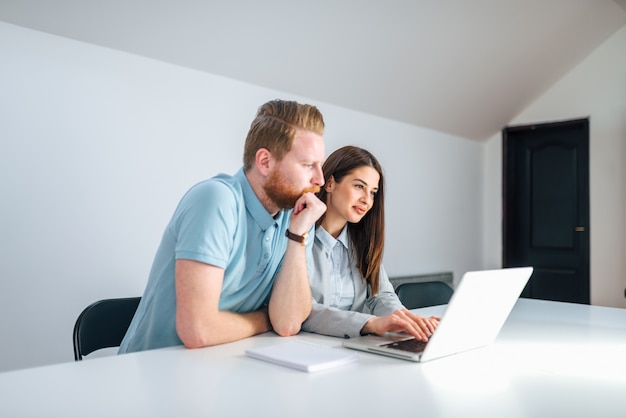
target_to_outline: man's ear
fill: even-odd
[[[264,148],[260,148],[256,153],[255,157],[255,163],[257,168],[262,175],[267,176],[271,172],[274,163],[274,159],[271,153],[268,149]]]

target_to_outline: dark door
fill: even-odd
[[[508,267],[529,265],[535,268],[532,276],[521,296],[531,298],[590,304],[589,261],[589,119],[562,122],[524,126],[508,127],[503,130],[503,266]]]

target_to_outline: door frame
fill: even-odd
[[[506,177],[510,172],[510,162],[515,163],[515,159],[510,156],[513,146],[509,137],[509,133],[519,131],[525,131],[539,129],[564,128],[580,126],[584,131],[586,142],[586,161],[581,181],[586,200],[581,209],[581,220],[585,229],[585,237],[582,246],[583,257],[581,270],[587,279],[579,283],[588,300],[584,303],[590,303],[591,295],[590,256],[590,210],[589,155],[590,127],[589,118],[580,118],[564,121],[530,124],[504,127],[502,131],[502,263],[503,267],[513,267],[513,258],[514,245],[510,245],[515,228],[513,224],[514,220],[508,214],[515,211],[512,196],[520,193],[515,188],[515,182]]]

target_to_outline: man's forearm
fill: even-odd
[[[177,317],[177,331],[186,348],[198,348],[226,343],[239,340],[271,330],[271,325],[266,307],[259,310],[247,313],[238,313],[223,311],[212,314],[210,319],[206,320],[187,321],[183,318]]]
[[[300,330],[302,324],[311,312],[311,296],[310,285],[307,272],[305,253],[305,247],[296,242],[289,241],[282,267],[275,280],[269,305],[269,317],[274,331],[281,336],[287,336],[297,334]]]

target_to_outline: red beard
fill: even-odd
[[[310,192],[315,193],[319,192],[320,188],[319,186],[310,186],[299,190],[294,187],[290,181],[277,170],[274,170],[270,175],[268,180],[264,187],[264,190],[269,199],[271,199],[273,203],[281,209],[292,209],[295,205],[296,201],[305,193]]]

